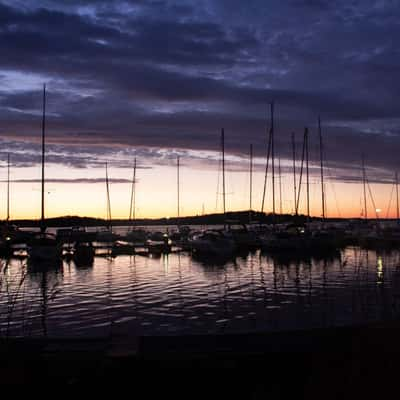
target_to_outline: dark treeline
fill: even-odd
[[[225,217],[223,213],[219,213],[204,215],[200,215],[175,218],[141,219],[132,220],[122,219],[112,219],[112,225],[117,226],[129,226],[136,225],[140,226],[153,225],[221,225],[225,222],[229,223],[244,224],[248,224],[249,220],[249,211],[239,211],[237,212],[228,212]],[[51,227],[84,226],[109,226],[109,221],[101,218],[97,218],[73,216],[64,216],[46,219],[46,226]],[[253,224],[289,223],[302,224],[307,221],[307,216],[303,215],[294,216],[289,214],[275,215],[253,211],[251,214],[251,220]],[[21,227],[40,227],[40,220],[22,219],[9,222]],[[310,221],[318,221],[322,218],[312,217]],[[328,219],[331,221],[338,221],[342,219]]]

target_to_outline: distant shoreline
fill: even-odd
[[[46,219],[46,226],[51,227],[86,226],[106,226],[110,225],[119,226],[133,226],[176,225],[223,225],[224,223],[245,224],[249,224],[249,211],[239,211],[235,212],[230,212],[226,213],[226,220],[223,213],[191,216],[176,218],[149,218],[132,220],[124,219],[114,219],[110,221],[100,218],[72,216],[65,216],[50,218]],[[251,220],[253,224],[269,224],[273,223],[275,218],[275,223],[292,223],[301,224],[307,222],[307,216],[303,215],[294,216],[290,214],[275,215],[252,211],[251,214]],[[34,219],[10,220],[9,223],[22,227],[40,227],[40,220]],[[332,222],[336,222],[352,220],[362,220],[362,218],[326,218],[326,221]],[[322,218],[316,217],[310,217],[310,221],[322,221]]]

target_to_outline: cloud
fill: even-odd
[[[270,1],[268,5],[261,1],[199,1],[196,5],[183,1],[84,1],[60,2],[45,0],[37,2],[0,2],[0,45],[5,56],[0,61],[0,103],[1,135],[8,140],[24,141],[26,149],[18,154],[20,166],[35,163],[36,147],[40,137],[41,98],[40,83],[48,82],[48,140],[51,145],[65,147],[58,153],[49,154],[49,161],[79,167],[99,165],[112,154],[120,154],[121,149],[141,150],[154,164],[167,162],[163,149],[186,151],[195,163],[199,162],[193,151],[218,151],[220,127],[226,128],[227,152],[244,157],[251,142],[258,157],[265,155],[267,130],[269,125],[268,102],[276,101],[276,134],[277,152],[284,158],[291,159],[290,133],[296,131],[296,145],[299,150],[304,126],[310,127],[310,159],[316,164],[318,160],[316,124],[318,114],[322,115],[325,153],[328,165],[349,172],[336,174],[344,180],[350,179],[352,165],[359,164],[362,152],[366,154],[369,165],[389,176],[398,167],[400,106],[397,100],[400,84],[397,76],[400,57],[395,39],[400,33],[398,22],[400,7],[394,2],[356,1],[352,2],[315,0]],[[91,154],[86,158],[75,154]]]

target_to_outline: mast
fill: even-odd
[[[274,104],[275,103],[271,102],[271,148],[272,168],[272,188],[273,216],[273,224],[275,224],[275,178],[274,151]]]
[[[180,158],[181,157],[177,156],[177,215],[178,221],[177,225],[179,226],[180,210]]]
[[[7,163],[7,222],[9,221],[10,217],[10,155],[8,152]]]
[[[111,213],[110,196],[109,187],[108,168],[107,161],[105,165],[106,169],[106,183],[107,201],[107,214],[108,224],[109,230],[111,227],[111,218],[112,220]]]
[[[136,156],[134,159],[133,173],[132,182],[131,196],[130,205],[129,219],[131,222],[132,218],[135,223],[135,206],[136,190],[135,185],[136,187]]]
[[[309,158],[308,139],[308,129],[306,126],[305,130],[305,134],[306,154],[306,175],[307,195],[307,220],[309,223],[310,216],[310,212],[309,193]]]
[[[398,183],[398,175],[397,170],[395,174],[396,192],[396,213],[397,221],[399,224],[399,200]]]
[[[223,205],[224,223],[224,229],[226,229],[226,200],[225,181],[225,155],[224,132],[224,128],[222,128],[221,133],[221,137],[222,157],[222,168],[223,188]]]
[[[321,185],[322,205],[322,217],[325,222],[325,211],[326,213],[325,206],[325,191],[324,184],[323,163],[323,147],[322,140],[321,121],[319,116],[318,119],[319,138],[320,146],[320,161],[321,181]]]
[[[250,171],[249,193],[249,224],[251,224],[252,214],[252,184],[253,166],[253,146],[254,145],[250,144],[250,163],[249,167]]]
[[[279,201],[280,199],[279,205],[280,215],[282,215],[282,187],[281,170],[281,159],[282,158],[278,157],[278,168],[279,186]]]
[[[302,152],[302,156],[300,170],[299,184],[298,189],[296,205],[296,213],[294,214],[298,215],[298,211],[300,199],[301,189],[302,185],[303,167],[305,155],[306,142],[307,132],[307,128],[305,128],[303,140]]]
[[[364,204],[364,215],[366,221],[367,219],[367,207],[366,188],[366,181],[365,162],[365,158],[363,153],[362,155],[362,162],[363,180],[363,186]]]
[[[267,153],[267,157],[265,173],[264,180],[263,192],[261,209],[261,213],[265,212],[264,211],[265,198],[266,192],[266,188],[268,172],[269,162],[271,150],[271,141],[272,137],[271,132],[271,127],[270,127],[268,140]]]
[[[296,192],[297,194],[296,185],[296,167],[295,160],[296,162],[295,155],[295,135],[293,132],[291,136],[292,140],[292,144],[293,162],[293,174],[294,192],[294,207],[296,217],[297,215],[297,207],[296,202],[297,204],[296,197]]]
[[[44,209],[45,205],[44,203],[45,199],[44,200],[45,186],[45,118],[46,96],[46,86],[44,83],[43,88],[43,99],[42,130],[42,146],[41,169],[41,214],[40,229],[43,234],[46,230],[45,221],[45,213]]]

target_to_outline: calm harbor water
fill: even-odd
[[[394,319],[400,316],[400,252],[378,253],[354,247],[349,247],[326,259],[285,259],[257,252],[240,255],[230,260],[214,261],[197,259],[184,252],[157,257],[139,256],[95,257],[94,264],[79,268],[72,262],[63,261],[57,268],[47,272],[35,272],[24,259],[1,260],[0,303],[0,335],[72,337],[104,336],[115,335],[123,337],[139,335],[217,334],[335,326]]]

